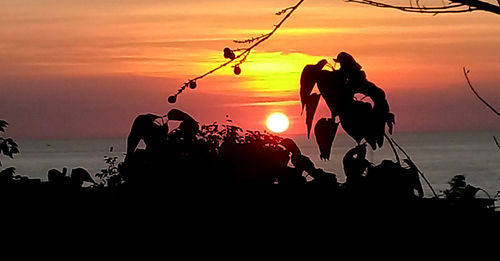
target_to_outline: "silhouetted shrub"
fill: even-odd
[[[118,157],[112,157],[104,156],[104,161],[107,166],[105,169],[101,169],[100,173],[95,174],[95,177],[99,178],[100,182],[96,184],[96,186],[105,187],[103,186],[108,186],[113,187],[117,186],[123,182],[123,180],[119,172],[119,170]]]

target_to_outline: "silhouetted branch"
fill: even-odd
[[[175,103],[178,95],[181,94],[188,86],[192,89],[196,88],[196,81],[205,77],[230,64],[235,62],[234,69],[234,73],[237,75],[241,73],[240,65],[245,62],[248,56],[253,49],[260,44],[271,37],[292,14],[305,0],[300,0],[297,4],[291,7],[286,8],[276,13],[276,15],[281,15],[287,13],[285,17],[276,25],[274,27],[272,31],[266,34],[244,40],[235,40],[234,43],[253,43],[252,45],[246,48],[241,48],[233,50],[226,48],[224,50],[224,57],[230,60],[201,75],[191,79],[187,82],[178,90],[176,94],[172,95],[168,98],[168,103]],[[235,51],[243,51],[237,55],[234,54]]]
[[[350,2],[362,4],[369,5],[381,8],[386,8],[395,9],[407,12],[422,13],[427,13],[437,15],[437,14],[452,13],[462,13],[475,11],[480,10],[489,12],[500,15],[500,6],[496,6],[495,5],[477,0],[452,0],[447,3],[442,2],[442,5],[434,6],[428,6],[420,5],[419,1],[417,0],[415,6],[413,5],[411,0],[410,1],[410,6],[394,5],[386,3],[368,0],[347,0],[345,1]],[[500,0],[498,0],[500,5]]]
[[[253,37],[248,39],[242,40],[233,40],[233,42],[241,44],[244,43],[251,43],[253,42],[261,39],[268,36],[270,34],[263,34],[257,37]],[[234,51],[242,50],[246,50],[248,48],[242,48],[233,50]]]
[[[398,165],[401,165],[401,162],[398,154],[391,140],[388,135],[384,133],[384,135],[392,149],[397,161]]]
[[[402,147],[391,137],[390,140],[397,146],[402,153],[406,156],[408,160],[413,166],[420,175],[424,180],[430,189],[434,196],[435,197],[437,198],[438,196],[431,184],[427,179],[423,173],[419,170],[414,162]],[[386,137],[389,141],[389,139],[387,136]]]
[[[290,7],[283,9],[276,13],[275,14],[277,15],[281,15],[285,13],[290,10],[294,9],[296,7]]]
[[[494,135],[493,137],[495,142],[498,148],[500,148],[500,145],[496,137]]]
[[[489,108],[498,116],[500,116],[500,113],[493,107],[484,100],[475,90],[470,82],[468,75],[470,71],[471,70],[466,70],[466,69],[464,66],[463,69],[464,75],[470,88],[479,100],[483,103]]]

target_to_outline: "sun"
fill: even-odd
[[[276,113],[271,113],[268,117],[266,123],[267,128],[271,131],[276,133],[280,133],[285,131],[287,130],[289,126],[289,122],[288,118],[285,114],[278,112],[274,112]]]

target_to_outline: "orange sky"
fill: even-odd
[[[244,47],[233,43],[232,39],[243,39],[269,32],[281,18],[273,13],[298,2],[294,0],[250,1],[199,1],[183,0],[167,1],[27,0],[4,0],[0,12],[0,118],[10,121],[9,135],[16,137],[53,138],[119,136],[127,135],[133,118],[140,113],[150,112],[164,114],[173,107],[183,109],[203,123],[223,120],[226,114],[244,128],[262,130],[268,114],[275,111],[285,112],[291,119],[289,134],[305,132],[304,118],[300,116],[298,85],[301,70],[306,64],[333,57],[340,51],[350,52],[363,67],[369,79],[385,90],[392,110],[396,115],[396,131],[487,130],[500,130],[499,120],[473,97],[462,75],[463,65],[471,69],[470,77],[477,90],[493,105],[500,109],[500,49],[500,16],[482,12],[434,16],[381,9],[333,0],[307,0],[273,37],[256,48],[241,67],[243,73],[236,77],[229,66],[199,81],[197,90],[188,90],[180,96],[174,107],[165,100],[188,79],[204,73],[223,62],[222,49]],[[330,115],[322,102],[317,117]]]

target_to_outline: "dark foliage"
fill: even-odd
[[[5,138],[1,136],[0,137],[0,155],[2,154],[11,158],[13,158],[13,155],[19,153],[19,151],[17,143],[11,138]],[[1,120],[0,121],[0,132],[5,132],[5,130],[8,125],[7,121]],[[0,162],[0,166],[2,166],[1,160]]]
[[[450,186],[450,188],[443,191],[444,195],[446,198],[455,200],[460,199],[465,199],[469,200],[475,198],[476,193],[480,190],[480,189],[467,183],[464,175],[455,175],[448,183]]]
[[[309,172],[315,171],[314,164],[306,169],[302,166],[298,167],[297,161],[291,159],[302,155],[296,150],[297,146],[289,139],[285,143],[283,138],[272,134],[256,131],[244,130],[237,126],[232,125],[229,119],[226,124],[215,123],[199,127],[195,120],[188,115],[174,109],[167,114],[169,120],[180,120],[181,124],[165,136],[154,140],[160,141],[160,145],[147,145],[145,150],[135,148],[135,144],[129,144],[126,160],[117,168],[125,181],[131,184],[139,184],[143,182],[159,184],[174,184],[181,186],[225,187],[254,185],[261,186],[269,186],[287,184],[306,185],[306,179],[303,175],[304,171]],[[144,133],[135,132],[132,130],[128,140],[136,140],[149,136]]]
[[[307,133],[309,138],[315,112],[317,108],[320,97],[324,99],[331,113],[331,119],[323,118],[316,123],[315,130],[316,140],[320,149],[322,159],[329,159],[331,147],[339,124],[359,145],[363,140],[371,146],[373,150],[382,147],[387,125],[389,134],[392,134],[395,117],[390,111],[388,102],[384,91],[368,80],[362,68],[351,55],[341,51],[333,61],[341,65],[339,70],[322,70],[329,63],[325,58],[315,64],[306,65],[302,71],[300,81],[300,97],[302,105],[302,110],[306,109],[306,119]],[[357,100],[356,95],[363,95],[371,100],[371,103]],[[318,87],[320,94],[312,93],[314,86]]]
[[[106,186],[113,187],[117,186],[123,183],[123,181],[120,175],[119,174],[118,167],[119,169],[118,161],[118,157],[111,157],[105,156],[104,158],[104,162],[107,166],[107,168],[101,170],[101,172],[94,175],[101,181],[95,185],[103,187]]]

